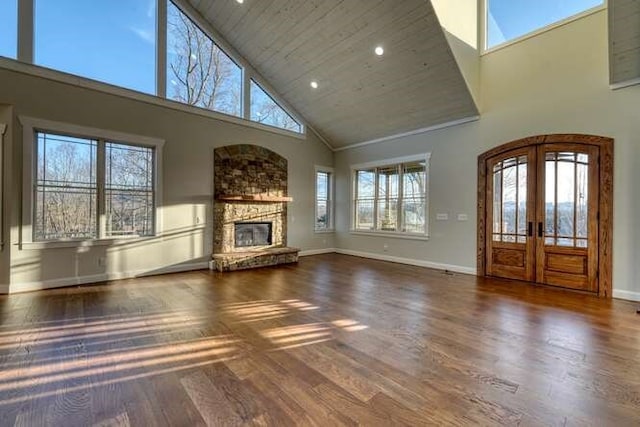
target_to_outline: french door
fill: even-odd
[[[578,143],[537,141],[533,144],[520,144],[515,148],[484,157],[479,165],[485,183],[479,187],[483,190],[482,217],[482,251],[482,270],[485,275],[522,280],[597,293],[600,291],[599,260],[602,231],[600,222],[601,188],[600,146]]]

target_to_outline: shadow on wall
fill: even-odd
[[[77,247],[62,248],[28,249],[28,246],[16,245],[13,250],[20,253],[14,255],[11,266],[11,275],[13,279],[10,288],[10,292],[17,292],[103,281],[189,270],[207,268],[210,257],[213,238],[212,233],[212,195],[206,195],[178,202],[174,205],[158,206],[160,213],[159,227],[163,228],[163,224],[190,221],[192,225],[170,228],[166,228],[155,236],[140,238],[115,240],[107,245],[95,244],[91,241],[79,242]],[[162,267],[149,268],[144,265],[154,265]]]
[[[450,32],[444,29],[447,39],[466,84],[469,91],[474,101],[477,110],[481,111],[480,86],[480,67],[479,50]]]

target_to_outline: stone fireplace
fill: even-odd
[[[287,203],[292,200],[287,194],[288,166],[285,158],[263,147],[252,145],[234,145],[214,149],[214,230],[213,255],[214,267],[219,271],[228,271],[293,262],[297,262],[298,249],[287,247]]]

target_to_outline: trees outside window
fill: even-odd
[[[105,175],[105,236],[109,237],[128,236],[144,236],[153,234],[154,222],[154,193],[153,189],[154,175],[153,171],[154,157],[154,152],[152,148],[105,142],[105,160],[106,164]]]
[[[258,85],[255,81],[251,80],[250,88],[251,108],[251,120],[257,122],[300,133],[302,129],[301,125],[295,120],[267,94],[267,92]]]
[[[180,102],[235,116],[242,116],[242,69],[192,21],[170,1],[168,1],[167,18],[167,97]]]
[[[70,239],[92,239],[97,237],[97,154],[98,140],[72,137],[38,132],[37,137],[37,171],[36,176],[34,241]]]
[[[428,155],[421,159],[410,159],[402,162],[363,167],[355,167],[353,173],[354,184],[353,215],[353,229],[357,231],[369,231],[427,235],[427,163]]]
[[[45,132],[36,132],[37,165],[35,173],[34,218],[33,241],[47,241],[153,235],[155,231],[155,148],[112,142],[102,139],[85,138]]]
[[[23,46],[19,60],[135,91],[159,96],[188,105],[298,133],[304,133],[304,126],[279,104],[274,96],[257,82],[261,79],[255,71],[245,72],[243,58],[226,53],[224,41],[216,39],[215,31],[208,25],[185,12],[186,3],[169,0],[94,0],[90,1],[64,0],[49,1],[23,0],[0,0],[0,56],[17,59],[19,45]],[[76,85],[77,80],[53,73],[53,79]],[[123,95],[123,91],[97,84],[98,89]],[[33,16],[27,13],[18,15],[18,3],[27,11],[33,7]],[[27,47],[31,42],[33,37],[33,49]]]
[[[316,197],[315,204],[315,231],[330,231],[334,229],[333,210],[333,187],[334,185],[333,170],[329,168],[316,167],[315,182],[316,189],[315,193]]]

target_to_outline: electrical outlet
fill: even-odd
[[[383,251],[386,252],[388,251],[388,244],[385,243],[383,246]]]

